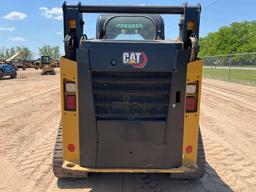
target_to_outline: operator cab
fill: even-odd
[[[41,56],[41,61],[42,67],[49,67],[50,63],[51,63],[51,59],[50,56]]]
[[[96,38],[99,39],[122,40],[165,40],[164,33],[164,23],[163,18],[159,15],[150,15],[132,14],[134,15],[129,14],[125,14],[113,15],[108,14],[106,15],[102,15],[98,17],[96,31]]]

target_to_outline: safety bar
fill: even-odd
[[[65,47],[66,58],[76,60],[76,49],[79,48],[79,42],[83,36],[83,28],[84,24],[83,17],[83,13],[102,13],[125,14],[177,14],[181,15],[179,26],[180,33],[179,38],[183,43],[183,49],[191,49],[192,44],[191,41],[191,37],[195,37],[198,41],[199,36],[199,32],[200,18],[201,8],[200,4],[193,6],[188,5],[187,3],[182,6],[146,6],[142,5],[132,6],[116,5],[118,6],[106,5],[82,5],[80,2],[76,5],[67,5],[65,1],[63,4],[63,12]]]
[[[200,5],[196,6],[187,6],[186,4],[183,6],[146,6],[142,5],[134,6],[117,6],[103,5],[105,6],[99,5],[89,5],[83,6],[79,3],[78,5],[67,5],[64,1],[63,7],[68,8],[66,9],[72,8],[78,8],[78,10],[82,13],[123,13],[140,14],[138,13],[145,14],[184,14],[185,12],[185,8],[189,7],[190,9],[194,9],[194,11],[201,11],[201,7]]]

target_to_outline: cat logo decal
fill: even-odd
[[[123,55],[123,63],[129,65],[133,66],[135,68],[144,68],[148,61],[148,59],[145,53],[143,52],[124,52]]]

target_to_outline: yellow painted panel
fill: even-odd
[[[197,112],[193,113],[185,113],[184,122],[184,127],[183,148],[183,161],[186,160],[190,160],[196,162],[197,162],[197,158],[198,138],[199,124],[200,104],[201,91],[202,79],[202,64],[203,64],[202,60],[198,60],[190,63],[188,63],[187,70],[187,83],[198,82],[198,97]],[[189,146],[187,145],[191,145],[193,149],[191,153],[186,153],[186,146]]]
[[[64,110],[64,89],[63,84],[64,80],[70,81],[74,81],[76,84],[76,93],[78,93],[77,78],[77,63],[73,61],[63,58],[62,57],[60,62],[61,70],[61,89],[62,111],[63,133],[63,146],[64,160],[67,162],[77,163],[76,168],[78,169],[84,169],[80,167],[78,168],[79,164],[79,134],[78,113],[78,94],[76,94],[77,107],[77,111],[73,112]],[[198,82],[198,104],[197,109],[199,110],[195,113],[185,113],[184,122],[183,152],[183,168],[176,170],[163,170],[160,172],[183,172],[184,165],[189,161],[196,163],[197,157],[198,132],[199,128],[200,99],[201,94],[202,72],[202,62],[203,61],[199,60],[194,62],[189,63],[187,69],[187,83]],[[85,171],[92,172],[152,172],[158,172],[161,170],[129,170],[124,170],[106,169],[102,170],[85,168],[84,172]],[[75,152],[68,151],[67,147],[70,143],[75,145],[76,149]],[[193,150],[190,154],[186,153],[185,148],[189,145],[193,146]]]
[[[60,62],[60,68],[61,73],[60,77],[61,83],[61,100],[62,106],[61,104],[62,118],[62,128],[63,150],[63,156],[64,160],[73,161],[71,162],[79,163],[79,130],[78,117],[79,119],[78,112],[78,99],[77,68],[77,63],[71,60],[66,59],[61,57]],[[72,81],[76,83],[76,111],[65,111],[64,106],[64,81]],[[72,143],[75,147],[75,151],[71,153],[68,149],[68,145]]]

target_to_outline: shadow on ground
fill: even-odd
[[[60,189],[83,189],[83,191],[94,192],[173,192],[171,191],[180,192],[186,191],[193,192],[201,192],[205,191],[210,192],[232,192],[232,189],[221,179],[213,168],[208,164],[206,166],[206,173],[204,177],[199,181],[183,180],[170,180],[167,174],[107,174],[99,173],[95,174],[91,174],[88,179],[58,179],[57,184]]]

